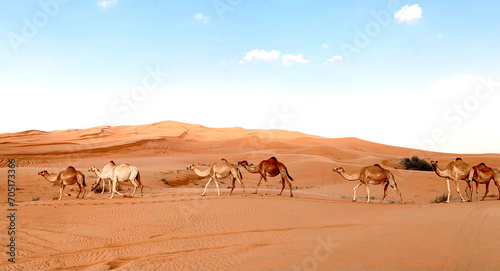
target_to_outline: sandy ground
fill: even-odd
[[[85,270],[344,270],[491,270],[500,268],[499,246],[500,204],[497,188],[492,184],[486,201],[461,203],[453,185],[451,204],[430,203],[446,191],[446,182],[434,173],[402,170],[398,163],[401,158],[414,155],[439,161],[441,168],[459,156],[472,166],[484,161],[490,167],[500,167],[500,154],[465,155],[424,152],[372,143],[353,138],[329,139],[280,130],[260,131],[237,128],[217,129],[175,122],[163,122],[149,125],[112,127],[45,132],[35,131],[0,135],[0,172],[1,216],[7,217],[7,158],[16,158],[16,263],[9,263],[5,254],[0,264],[0,270],[51,270],[62,269]],[[213,184],[209,186],[206,197],[200,197],[206,180],[185,169],[192,163],[202,168],[223,158],[235,163],[244,159],[255,164],[274,155],[286,165],[293,180],[294,198],[290,197],[288,188],[278,197],[281,185],[278,177],[270,178],[271,195],[266,195],[266,185],[262,183],[257,194],[253,194],[260,177],[241,168],[247,196],[237,184],[232,197],[228,196],[230,184],[228,179],[223,180],[220,198]],[[107,189],[103,195],[89,191],[97,177],[87,170],[92,165],[102,168],[110,159],[118,163],[126,162],[139,167],[145,188],[143,197],[126,198],[116,195],[111,201]],[[343,166],[349,174],[376,162],[393,172],[403,196],[403,205],[389,187],[388,196],[381,204],[382,186],[370,186],[373,201],[367,205],[365,187],[358,189],[358,202],[352,203],[352,190],[357,182],[348,182],[332,171],[333,167]],[[36,174],[43,169],[55,174],[71,165],[86,175],[87,191],[86,199],[76,199],[77,185],[65,188],[72,195],[57,202],[59,189]],[[4,246],[9,243],[8,222],[4,222],[0,241]],[[133,187],[126,183],[121,186],[121,193],[131,194]],[[466,183],[460,182],[462,194]],[[483,184],[479,191],[481,196],[485,189]]]

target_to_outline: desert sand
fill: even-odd
[[[500,269],[500,203],[496,187],[491,184],[489,196],[482,202],[461,202],[452,183],[452,198],[449,204],[430,202],[447,192],[446,182],[434,173],[404,170],[399,164],[401,158],[417,155],[421,158],[439,160],[441,169],[458,156],[471,165],[483,162],[492,168],[500,167],[500,154],[485,154],[469,155],[425,152],[369,142],[354,138],[332,139],[281,130],[247,130],[240,128],[212,128],[169,121],[149,125],[112,127],[104,126],[87,129],[55,131],[30,131],[0,134],[0,186],[2,217],[7,217],[7,167],[9,158],[16,158],[16,253],[15,263],[8,262],[5,253],[0,264],[0,270],[241,270],[487,270]],[[199,178],[185,167],[191,164],[204,168],[223,157],[234,164],[244,159],[254,164],[275,155],[286,166],[293,180],[294,197],[289,197],[288,188],[278,197],[281,186],[279,177],[269,178],[272,195],[266,195],[266,185],[262,183],[257,194],[253,194],[260,177],[240,167],[247,194],[245,198],[239,183],[229,198],[230,180],[224,178],[219,198],[212,182],[205,197],[200,196],[207,178]],[[103,195],[89,191],[97,177],[87,169],[94,165],[101,168],[110,160],[120,163],[129,163],[138,167],[144,187],[144,197],[127,198],[117,195],[111,201],[107,189]],[[383,186],[370,186],[373,202],[367,204],[365,187],[358,188],[358,202],[352,202],[352,190],[358,182],[348,182],[331,170],[342,165],[350,174],[375,162],[392,171],[403,197],[403,204],[399,204],[398,195],[390,187],[384,203],[378,203],[383,193]],[[67,187],[66,192],[72,194],[57,201],[60,189],[36,174],[43,169],[54,175],[71,165],[86,175],[87,191],[86,199],[76,199],[77,185]],[[5,250],[9,242],[8,225],[3,223],[1,241]],[[121,193],[130,194],[134,187],[126,182],[121,187]],[[465,182],[461,181],[460,186],[464,196]],[[485,188],[482,184],[479,192],[481,196]]]

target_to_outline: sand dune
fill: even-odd
[[[7,181],[8,158],[15,158],[17,162],[16,176],[18,209],[16,244],[19,253],[14,264],[3,259],[0,270],[46,270],[63,269],[86,270],[216,270],[367,270],[491,270],[500,267],[497,226],[500,221],[500,203],[497,189],[490,185],[490,194],[484,202],[461,203],[452,185],[453,197],[450,204],[430,204],[432,200],[446,192],[446,183],[434,173],[403,170],[399,164],[401,158],[420,153],[422,158],[438,160],[443,167],[458,156],[471,165],[483,162],[492,167],[500,167],[500,154],[468,155],[425,152],[374,143],[354,138],[332,139],[281,130],[248,130],[240,128],[213,128],[169,121],[149,125],[112,127],[104,126],[87,129],[55,131],[30,131],[0,134],[0,178]],[[234,163],[245,160],[255,164],[274,155],[286,165],[293,179],[294,197],[290,198],[286,189],[282,197],[276,196],[281,186],[278,177],[268,179],[272,195],[265,195],[266,187],[262,182],[257,195],[253,194],[260,176],[241,169],[248,196],[243,196],[241,187],[237,184],[232,196],[228,197],[230,182],[227,178],[221,186],[222,197],[216,197],[215,185],[210,186],[205,197],[200,196],[207,179],[198,177],[185,167],[191,164],[204,168],[223,157]],[[119,196],[110,201],[107,189],[103,195],[90,192],[90,187],[97,177],[86,170],[93,164],[101,168],[110,160],[138,165],[145,186],[144,197],[124,198]],[[332,167],[343,166],[349,174],[375,162],[393,171],[405,204],[398,204],[397,194],[391,189],[384,203],[366,203],[365,187],[358,189],[359,202],[351,202],[354,182],[348,182],[332,172]],[[77,186],[65,188],[72,195],[57,202],[59,190],[36,174],[43,169],[55,174],[71,165],[86,174],[87,194],[85,199],[76,199]],[[2,210],[7,210],[7,184],[4,180],[0,185],[0,192],[3,196]],[[370,186],[372,196],[380,201],[382,186]],[[130,184],[122,184],[122,193],[130,194],[133,188]],[[5,227],[0,241],[6,245],[9,237]],[[480,194],[484,192],[484,185],[480,185]]]

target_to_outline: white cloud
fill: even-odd
[[[97,6],[99,6],[106,9],[107,8],[111,6],[115,5],[120,1],[118,0],[100,0],[97,2]]]
[[[201,13],[198,13],[194,15],[194,18],[199,21],[203,23],[203,24],[207,24],[210,18],[211,17],[206,16]]]
[[[441,33],[440,32],[437,36],[437,38],[443,38],[443,34]]]
[[[339,55],[336,55],[331,58],[327,60],[329,61],[327,62],[334,62],[338,60],[339,61],[343,61],[343,57]]]
[[[251,51],[246,53],[246,54],[243,58],[243,60],[247,61],[251,61],[255,59],[270,61],[273,61],[278,59],[281,54],[281,52],[274,50],[268,52],[263,49],[261,50],[255,49]],[[242,63],[241,60],[240,63]]]
[[[399,11],[395,13],[394,18],[398,20],[401,23],[406,22],[407,24],[411,24],[416,23],[416,21],[422,17],[422,11],[421,7],[417,4],[415,4],[411,6],[406,5],[399,10]]]
[[[293,62],[302,63],[300,64],[305,64],[309,63],[309,60],[305,59],[304,59],[303,55],[299,54],[294,56],[295,55],[288,54],[286,54],[282,56],[283,65],[288,66],[293,64]]]
[[[329,45],[325,43],[321,45],[323,46],[322,47],[326,49],[330,48],[329,47]]]

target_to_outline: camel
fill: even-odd
[[[84,173],[76,170],[73,166],[70,166],[66,169],[58,173],[57,176],[52,176],[46,171],[42,171],[38,173],[48,181],[52,183],[56,183],[60,185],[60,195],[58,200],[62,200],[62,195],[66,185],[72,185],[77,183],[79,190],[77,197],[83,192],[82,199],[84,198],[86,191],[85,186],[86,186]],[[63,193],[67,196],[71,195]]]
[[[374,164],[374,165],[361,168],[359,172],[354,175],[348,175],[342,167],[334,168],[333,171],[338,173],[345,179],[349,181],[354,181],[358,180],[361,182],[354,187],[353,203],[356,201],[356,191],[359,186],[365,185],[367,193],[367,203],[371,202],[370,201],[370,192],[368,184],[373,184],[375,185],[384,184],[384,194],[382,199],[380,203],[384,200],[387,194],[387,189],[389,185],[397,192],[400,198],[400,203],[403,204],[401,193],[398,188],[393,174],[388,170],[383,168],[378,164]]]
[[[232,179],[232,188],[228,196],[231,196],[233,191],[235,188],[235,179],[239,182],[242,187],[244,196],[246,196],[245,192],[245,188],[242,179],[243,179],[241,173],[237,167],[233,164],[229,163],[226,159],[220,159],[222,160],[211,164],[208,169],[202,170],[198,169],[195,165],[191,165],[187,167],[187,170],[191,170],[199,176],[204,177],[210,176],[210,180],[206,183],[204,191],[201,196],[204,196],[206,192],[208,186],[213,179],[217,188],[218,196],[220,196],[219,186],[218,181],[219,178],[223,178],[227,177],[231,175]]]
[[[278,194],[280,197],[285,187],[285,181],[289,185],[290,191],[290,197],[293,197],[291,182],[289,182],[294,180],[289,174],[285,165],[277,160],[275,157],[271,157],[270,159],[261,161],[258,166],[249,165],[247,161],[241,161],[237,164],[244,167],[248,172],[253,173],[260,173],[261,177],[257,185],[256,191],[253,194],[257,194],[260,183],[264,179],[267,186],[267,191],[266,195],[269,194],[269,184],[266,176],[274,177],[280,174],[282,181],[282,187],[281,192]]]
[[[143,194],[143,186],[141,180],[139,171],[137,167],[131,165],[124,163],[116,166],[106,173],[103,173],[98,169],[94,166],[88,170],[95,173],[99,177],[99,181],[106,180],[104,179],[110,178],[113,184],[112,191],[110,199],[112,199],[115,192],[120,195],[125,197],[126,196],[117,191],[117,182],[123,182],[130,181],[134,185],[134,189],[131,195],[132,198],[136,191],[137,187],[141,187],[141,198]],[[92,191],[100,184],[97,181],[93,186]]]
[[[499,191],[499,196],[498,200],[500,200],[500,185],[497,173],[493,169],[489,167],[484,163],[480,163],[479,165],[472,167],[471,175],[469,173],[469,183],[472,181],[476,183],[476,201],[479,201],[478,188],[479,184],[485,184],[486,188],[485,194],[481,200],[484,200],[489,191],[489,185],[491,180],[493,180]],[[470,197],[473,198],[472,193],[473,193],[472,188],[473,187],[469,187],[471,188],[470,193],[471,193]]]
[[[112,162],[112,160],[106,164],[103,168],[101,172],[101,174],[106,174],[113,169],[116,165],[113,160]],[[98,176],[98,178],[92,187],[91,191],[93,191],[98,187],[95,185],[101,182],[101,180]],[[111,186],[112,180],[109,178],[107,178],[108,182],[109,189],[109,193],[112,193],[112,188],[111,190],[112,184]],[[103,194],[105,189],[105,180],[103,180],[102,183],[102,189],[101,194]],[[91,168],[89,168],[89,171],[91,171]]]
[[[447,183],[447,188],[448,192],[447,199],[444,203],[449,203],[450,197],[450,180],[454,181],[456,186],[457,192],[460,196],[462,202],[466,202],[465,201],[460,192],[458,180],[464,180],[467,182],[466,193],[468,196],[467,187],[471,188],[470,187],[470,183],[468,181],[468,177],[472,169],[470,165],[466,163],[458,156],[455,161],[451,162],[446,166],[445,170],[441,170],[438,165],[438,161],[431,161],[431,165],[435,173],[440,177],[445,179]],[[471,201],[470,195],[468,200]]]

